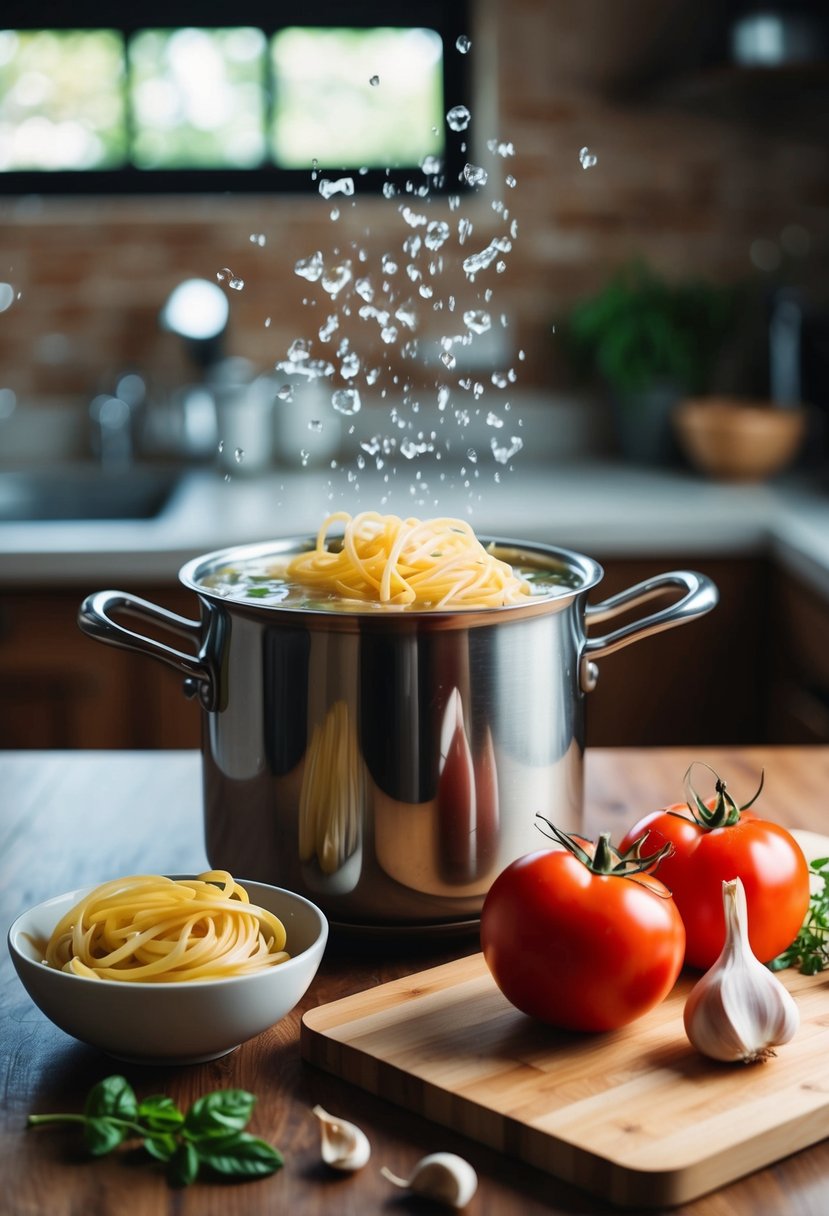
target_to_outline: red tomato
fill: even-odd
[[[589,862],[566,850],[542,850],[516,860],[497,877],[485,899],[481,919],[481,941],[484,957],[497,985],[510,1002],[525,1013],[561,1028],[585,1031],[606,1031],[630,1022],[663,1000],[676,981],[684,957],[685,933],[679,913],[663,884],[648,874],[596,873]]]
[[[737,812],[736,822],[711,827],[697,819],[688,804],[677,803],[645,816],[630,830],[619,845],[622,854],[648,831],[647,847],[648,853],[670,842],[675,850],[659,862],[655,871],[671,892],[685,924],[687,941],[685,963],[705,970],[715,962],[724,944],[725,928],[722,900],[722,883],[740,877],[745,888],[749,939],[753,953],[764,963],[774,958],[791,944],[802,925],[809,903],[809,867],[797,842],[784,828],[737,807],[729,795],[728,802]],[[697,800],[697,812],[716,811],[716,797],[703,804]],[[726,787],[718,780],[718,794]]]

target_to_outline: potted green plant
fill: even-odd
[[[670,415],[678,399],[707,391],[734,316],[734,291],[700,280],[668,281],[639,259],[622,267],[596,295],[578,302],[571,311],[566,328],[569,351],[582,372],[597,374],[610,389],[614,404],[620,448],[624,454],[639,461],[658,462],[670,458],[674,452]]]

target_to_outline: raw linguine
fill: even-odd
[[[119,879],[100,885],[83,897],[57,924],[45,949],[45,964],[81,976],[111,980],[163,982],[218,979],[248,974],[281,963],[291,956],[285,951],[286,935],[282,922],[269,911],[251,904],[247,891],[226,871],[210,871],[191,879],[174,879],[153,875],[141,875]]]
[[[393,606],[480,608],[495,607],[522,601],[531,594],[528,584],[514,573],[511,566],[484,548],[466,521],[445,517],[425,521],[366,511],[353,517],[345,511],[329,514],[320,528],[314,548],[293,558],[287,567],[286,576],[310,588],[344,598]],[[339,522],[345,525],[341,545],[330,549],[326,542],[329,529]]]

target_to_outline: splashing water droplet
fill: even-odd
[[[398,264],[390,254],[384,254],[381,259],[381,266],[384,274],[393,275],[397,273],[398,269]]]
[[[264,233],[252,233],[249,238],[251,243],[260,247],[265,247],[267,239]]]
[[[288,360],[293,363],[299,363],[309,358],[311,343],[309,339],[303,338],[297,338],[291,344],[287,353]]]
[[[456,48],[460,54],[467,54],[471,48],[472,44],[471,39],[466,35],[460,35],[456,40]]]
[[[510,188],[515,188],[517,184],[517,179],[512,175],[507,175],[505,179],[505,184]]]
[[[471,331],[476,334],[482,334],[488,331],[491,327],[491,317],[485,310],[468,310],[463,313],[464,322]]]
[[[516,436],[511,436],[508,445],[500,445],[494,436],[490,442],[494,458],[499,464],[505,464],[523,448],[523,442],[521,438]]]
[[[221,271],[217,272],[217,278],[219,282],[226,282],[229,288],[238,291],[242,290],[245,284],[243,279],[236,277],[230,268],[225,267]]]
[[[455,355],[450,351],[444,351],[440,356],[441,361],[447,369],[451,370],[455,368],[457,361]]]
[[[382,341],[388,345],[393,344],[397,338],[398,334],[398,330],[396,326],[386,325],[381,330],[380,334]]]
[[[218,442],[217,449],[219,454],[223,453],[224,449],[224,440],[220,439]]]
[[[237,447],[234,451],[234,458],[237,463],[241,463],[244,459],[245,455],[244,449]]]
[[[383,196],[389,199],[394,197],[397,193],[397,189],[396,185],[390,182],[384,182],[382,189]]]
[[[325,200],[329,199],[334,195],[340,193],[346,196],[352,196],[354,193],[354,185],[353,178],[349,177],[343,177],[332,181],[325,178],[320,179],[319,186],[319,193]]]
[[[496,258],[499,252],[509,252],[512,248],[511,241],[505,237],[497,237],[489,245],[479,252],[471,255],[464,260],[463,269],[468,276],[473,276],[480,271],[487,268]]]
[[[370,77],[369,81],[370,87],[374,88],[378,87],[380,83],[380,76],[375,74]]]
[[[492,411],[487,414],[486,420],[487,424],[495,429],[501,429],[504,425],[504,420]]]
[[[461,245],[465,244],[466,240],[472,233],[474,229],[473,223],[466,217],[461,217],[458,223],[458,238]]]
[[[596,165],[597,161],[597,156],[591,153],[587,147],[582,147],[579,153],[579,159],[581,164],[584,169],[588,169]]]
[[[293,388],[289,385],[282,385],[277,391],[276,395],[279,400],[289,402],[293,400]]]
[[[298,260],[295,264],[294,270],[297,275],[309,281],[313,282],[319,280],[323,273],[324,269],[324,263],[321,251],[316,251],[307,258]]]
[[[323,429],[322,421],[318,419],[311,419],[308,423],[308,429],[316,434],[322,433]]]
[[[348,380],[352,379],[359,373],[361,366],[361,361],[356,352],[347,352],[342,359],[340,369],[340,373],[344,379]]]
[[[435,251],[441,248],[450,235],[450,229],[448,224],[443,221],[432,221],[427,225],[424,241],[426,247],[430,250]]]
[[[320,340],[324,342],[328,342],[339,327],[339,317],[335,314],[330,314],[326,320],[325,324],[318,331]]]
[[[415,330],[417,326],[417,314],[414,305],[411,301],[407,301],[399,306],[394,313],[395,319],[405,326],[410,330]]]
[[[500,142],[495,139],[489,139],[486,145],[489,151],[503,158],[506,158],[515,156],[515,149],[512,142]]]
[[[410,257],[415,257],[419,251],[422,243],[421,237],[414,233],[406,237],[402,247],[405,253]]]
[[[487,184],[488,176],[486,171],[483,167],[468,163],[464,165],[463,176],[469,185],[476,186]]]
[[[458,105],[453,107],[447,112],[446,117],[447,123],[452,130],[459,132],[465,130],[468,126],[471,119],[471,114],[468,108],[463,105]]]
[[[336,389],[332,395],[331,400],[332,407],[338,412],[346,416],[352,416],[359,412],[361,405],[361,400],[359,390],[354,388],[350,389]]]
[[[345,262],[331,268],[326,269],[321,278],[321,287],[333,298],[351,281],[352,275],[350,263]]]
[[[371,303],[374,297],[374,289],[369,279],[364,277],[359,279],[355,283],[355,290],[360,297],[368,303]]]
[[[428,176],[435,176],[440,174],[442,170],[442,162],[439,157],[432,155],[427,155],[422,161],[420,166],[423,173]]]

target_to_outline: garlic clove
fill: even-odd
[[[466,1207],[477,1189],[477,1175],[472,1166],[458,1155],[446,1152],[438,1152],[424,1157],[415,1165],[409,1178],[403,1179],[395,1175],[385,1167],[381,1167],[381,1172],[386,1179],[398,1187],[409,1189],[415,1194],[431,1198],[458,1209]]]
[[[692,989],[684,1009],[684,1024],[690,1042],[701,1053],[713,1059],[726,1062],[753,1062],[763,1060],[774,1054],[773,1048],[790,1040],[799,1028],[799,1012],[792,996],[775,975],[756,958],[749,945],[746,900],[742,881],[737,878],[723,884],[723,902],[726,930],[725,942],[720,956]]]
[[[354,1171],[363,1167],[369,1159],[371,1150],[369,1140],[363,1131],[354,1124],[331,1115],[318,1104],[311,1110],[320,1122],[321,1148],[321,1155],[326,1164],[336,1169],[344,1171]]]

